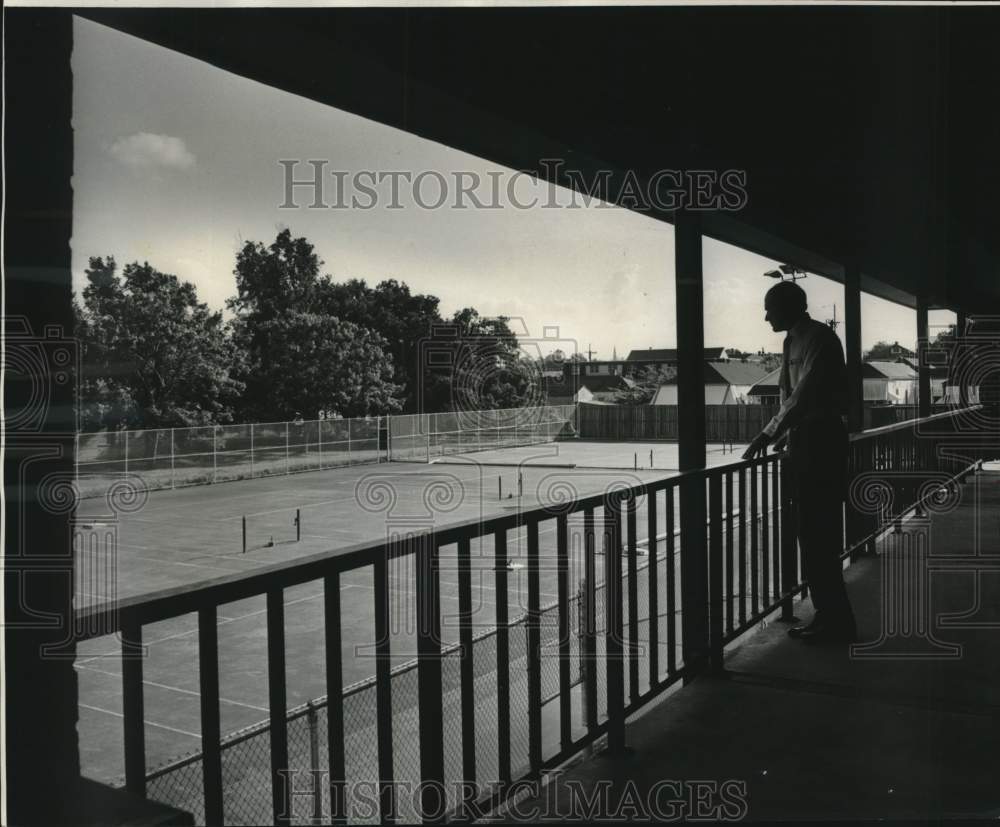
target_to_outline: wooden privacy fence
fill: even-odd
[[[675,440],[679,439],[678,424],[678,409],[676,405],[596,405],[581,403],[578,407],[578,429],[580,438],[631,441],[658,440]],[[706,410],[706,442],[749,442],[777,412],[778,405],[707,405]]]

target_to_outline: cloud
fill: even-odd
[[[190,152],[181,138],[143,132],[116,139],[108,149],[110,155],[125,166],[134,169],[154,169],[161,168],[181,170],[191,168],[196,162],[195,156]]]

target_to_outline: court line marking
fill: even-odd
[[[178,728],[156,722],[148,719],[144,719],[144,724],[187,736],[201,740],[201,735]],[[84,708],[94,711],[107,714],[124,719],[124,714],[81,702],[78,702],[78,706]]]
[[[200,698],[200,692],[186,689],[161,683],[144,678],[142,684]],[[257,711],[264,712],[268,712],[267,708],[244,702],[237,701],[220,696],[218,701],[232,705],[244,707]],[[86,665],[78,665],[77,669],[84,670],[116,678],[121,678],[121,674]]]
[[[198,630],[196,626],[194,629],[181,632],[144,642],[144,646],[150,646],[167,641],[191,635],[197,634]],[[217,620],[217,627],[226,623],[230,623],[266,613],[267,609],[265,608],[230,618]],[[285,602],[285,607],[322,597],[322,591],[318,594],[306,596]],[[116,655],[118,652],[108,652],[103,654],[82,659],[77,659],[76,663],[82,665],[96,659]],[[257,595],[247,599],[264,596]]]

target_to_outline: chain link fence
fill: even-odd
[[[323,696],[288,712],[288,745],[293,794],[292,824],[327,823],[331,813],[326,735],[328,699]],[[372,678],[344,689],[346,811],[351,824],[379,823],[376,681]],[[264,721],[222,739],[224,812],[226,824],[267,824],[271,819],[271,796],[269,722]],[[499,780],[497,677],[497,629],[488,629],[475,636],[473,646],[477,780],[483,789]],[[396,667],[392,673],[393,779],[415,792],[420,781],[419,722],[416,660]],[[511,769],[513,779],[529,772],[529,710],[526,614],[509,623],[509,674]],[[458,806],[457,783],[462,780],[461,647],[453,644],[445,649],[442,661],[442,697],[444,730],[445,786],[449,806]],[[196,823],[205,822],[201,752],[196,752],[152,770],[147,775],[148,797],[193,813]],[[558,606],[550,604],[541,611],[540,623],[542,704],[558,703],[560,693]],[[606,718],[603,578],[595,584],[598,651],[597,671],[599,721]],[[571,688],[581,684],[579,591],[569,597],[568,612]],[[398,795],[395,803],[401,823],[419,822],[417,793]],[[640,612],[645,625],[649,626],[644,562],[639,571]],[[643,663],[649,653],[642,648]]]
[[[495,410],[232,425],[78,433],[76,449],[76,473],[81,497],[103,496],[114,481],[127,477],[140,479],[147,490],[157,490],[387,461],[429,461],[433,458],[470,451],[544,443],[575,434],[576,405],[564,405]]]
[[[385,441],[386,417],[338,419],[128,431],[111,431],[78,434],[76,451],[77,473],[81,496],[103,496],[111,482],[127,476],[141,478],[146,488],[150,490],[212,483],[378,462],[386,460]]]
[[[428,461],[448,455],[553,442],[558,439],[576,435],[576,405],[556,405],[492,410],[475,410],[399,416],[389,417],[389,459],[395,461]]]

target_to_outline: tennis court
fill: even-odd
[[[98,531],[115,534],[115,559],[102,579],[89,544],[78,540],[79,605],[188,584],[318,552],[386,538],[388,531],[419,529],[541,506],[669,475],[668,465],[676,466],[676,444],[560,442],[506,447],[441,457],[431,462],[393,462],[150,492],[139,506],[115,515],[97,513],[101,500],[83,501],[78,518],[78,539]],[[185,616],[145,627],[148,652],[144,668],[147,766],[150,770],[200,749],[196,616]],[[251,730],[267,717],[265,606],[261,596],[221,607],[219,614],[220,704],[223,733]],[[87,776],[115,782],[123,771],[119,642],[108,637],[84,642],[79,650],[81,761]],[[376,777],[373,748],[374,694],[363,684],[374,672],[373,574],[370,567],[350,572],[341,578],[344,686],[359,689],[350,696],[356,709],[349,731],[356,778]],[[289,708],[327,695],[323,663],[324,630],[321,584],[311,583],[285,591]],[[476,650],[483,738],[495,726],[495,648],[490,656],[495,607],[492,537],[473,541],[473,621],[481,640]],[[415,715],[416,680],[404,665],[415,657],[413,571],[407,557],[390,562],[392,664],[400,673],[394,679],[394,707],[400,707],[399,725]],[[445,644],[457,641],[457,578],[454,546],[442,548],[442,634]],[[517,558],[526,554],[523,530],[508,535],[510,615],[514,622],[527,608],[527,577]],[[556,603],[555,522],[549,520],[540,527],[542,607]],[[239,766],[248,787],[232,784],[233,795],[267,784],[253,782],[256,771],[267,773],[266,729],[261,737],[247,738]],[[574,591],[583,574],[582,523],[570,518],[570,590]],[[512,699],[526,693],[522,637],[512,633],[511,673]],[[413,733],[398,732],[400,767],[416,759]],[[197,792],[177,790],[184,767],[171,777],[164,800],[197,799]],[[646,502],[638,502],[637,522],[641,549],[646,539]],[[708,455],[713,466],[734,460],[736,456],[718,447]],[[523,730],[524,715],[512,701],[512,723]],[[555,612],[542,641],[554,645]],[[457,687],[446,691],[445,707],[458,702]],[[665,526],[665,501],[660,497],[658,525]],[[660,577],[661,606],[666,606],[666,577]],[[187,773],[200,789],[200,769]]]

